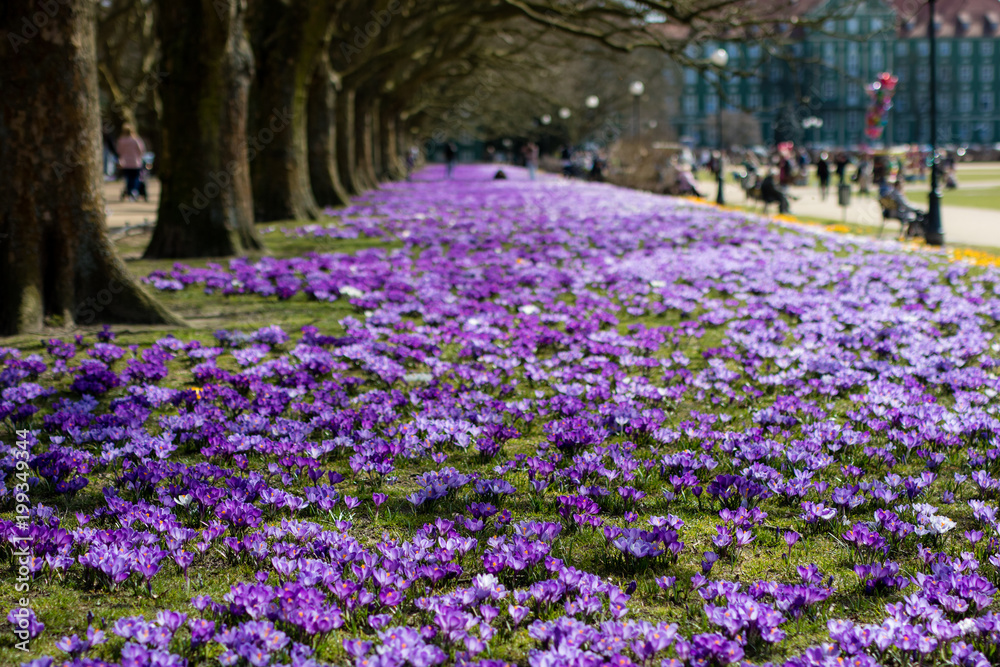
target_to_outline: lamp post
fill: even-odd
[[[590,95],[585,100],[584,104],[586,108],[586,125],[584,129],[585,138],[591,134],[595,128],[596,111],[600,104],[600,100],[598,96],[594,95]]]
[[[937,116],[936,32],[935,19],[936,15],[935,0],[929,0],[929,9],[928,30],[930,53],[930,80],[929,84],[930,104],[930,141],[932,161],[931,168],[931,184],[928,202],[928,211],[925,231],[927,244],[938,246],[943,245],[943,236],[941,223],[940,200],[941,196],[938,175],[939,166],[936,143],[937,139]]]
[[[552,116],[548,114],[544,114],[538,119],[543,129],[542,131],[542,135],[539,142],[541,146],[541,151],[547,150],[549,134],[548,133],[548,128],[552,121]]]
[[[633,96],[633,138],[636,139],[639,135],[639,105],[640,99],[644,92],[644,82],[636,80],[630,84],[629,89],[630,94]]]
[[[808,130],[822,128],[825,122],[820,118],[815,116],[810,116],[802,120],[802,127]],[[813,132],[812,136],[814,147],[815,148],[816,139],[815,132]]]
[[[717,204],[721,205],[725,204],[724,191],[724,148],[722,114],[722,88],[720,84],[720,90],[717,119],[718,149],[717,176],[718,193],[717,196]],[[710,57],[710,63],[721,71],[728,63],[728,52],[723,48],[718,48]]]

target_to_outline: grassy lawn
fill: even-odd
[[[1000,211],[1000,186],[981,189],[959,189],[945,192],[942,196],[942,205],[949,205]]]
[[[44,566],[30,588],[31,606],[47,627],[25,657],[8,634],[0,638],[0,665],[59,652],[57,640],[103,623],[110,641],[90,655],[117,662],[125,640],[111,632],[117,618],[172,609],[232,627],[265,618],[325,664],[353,664],[343,641],[358,638],[391,648],[380,627],[428,627],[421,640],[445,650],[448,666],[474,642],[450,639],[441,614],[459,613],[472,637],[493,635],[480,656],[526,666],[532,651],[549,651],[561,638],[539,639],[545,627],[569,616],[592,628],[615,621],[614,600],[627,599],[627,620],[677,624],[681,636],[726,632],[710,618],[710,599],[690,583],[703,571],[716,584],[803,586],[821,597],[812,604],[785,609],[780,642],[742,637],[751,663],[783,662],[829,639],[829,619],[881,624],[889,605],[920,589],[865,591],[854,565],[872,555],[844,540],[852,525],[872,525],[875,508],[918,520],[906,502],[930,502],[957,524],[945,537],[903,537],[877,559],[897,562],[906,576],[927,571],[923,547],[955,557],[969,546],[961,533],[981,526],[966,501],[985,497],[971,484],[953,484],[954,475],[978,468],[966,450],[988,437],[959,427],[963,410],[996,413],[982,393],[995,383],[994,355],[979,343],[1000,334],[1000,322],[987,316],[992,277],[935,256],[864,248],[850,237],[824,236],[699,207],[662,210],[663,200],[594,185],[554,183],[404,187],[382,192],[350,216],[385,216],[386,236],[349,239],[267,233],[266,279],[276,283],[291,264],[313,272],[306,286],[336,275],[341,296],[328,302],[299,291],[288,297],[207,293],[202,283],[157,294],[194,328],[113,327],[122,357],[107,364],[120,375],[143,350],[174,349],[157,387],[185,392],[154,406],[133,397],[146,383],[125,379],[86,408],[71,384],[82,360],[112,352],[95,344],[98,326],[63,334],[64,342],[83,335],[69,373],[56,370],[51,335],[0,340],[0,364],[21,368],[3,348],[39,355],[49,367],[29,380],[56,393],[31,399],[40,410],[22,422],[0,421],[3,443],[14,446],[16,426],[65,437],[90,484],[77,492],[63,492],[46,478],[34,485],[31,500],[53,508],[62,528],[99,543],[87,530],[104,531],[113,547],[146,532],[157,549],[172,539],[152,524],[151,512],[204,535],[220,504],[206,514],[197,480],[262,512],[259,525],[244,529],[232,521],[186,571],[167,556],[148,587],[137,571],[114,586],[78,563],[62,573]],[[614,530],[649,529],[664,515],[680,519],[678,553],[632,558],[613,546]],[[343,625],[320,633],[297,624],[285,604],[308,604],[295,577],[342,613]],[[931,470],[933,479],[908,498],[881,502],[855,484],[920,478]],[[196,665],[231,660],[219,643],[192,647],[184,629],[166,646]],[[342,498],[331,511],[266,500],[277,491],[302,499],[328,479]],[[450,468],[474,478],[414,505],[427,472]],[[839,506],[829,520],[805,519],[803,500],[834,506],[830,494],[839,486],[865,502]],[[134,273],[172,272],[176,262],[136,260],[143,240],[130,237],[119,244]],[[240,581],[275,588],[274,608],[233,602]],[[250,333],[276,324],[291,338],[270,343],[215,334],[220,330]],[[177,448],[159,456],[127,453],[148,437],[163,435]],[[516,541],[523,522],[549,522],[559,536]],[[754,481],[759,491],[716,489],[720,474]],[[12,554],[0,603],[18,605]],[[735,520],[747,542],[737,546],[720,538],[721,524]],[[284,533],[297,519],[316,525],[308,538]],[[301,327],[313,327],[332,340],[302,344]],[[190,600],[203,594],[223,606],[197,611]],[[229,259],[185,262],[194,269],[229,266]],[[221,443],[249,439],[254,446],[228,453]],[[817,484],[801,494],[784,488],[795,480]],[[266,533],[261,553],[240,545]],[[117,424],[134,410],[142,418],[126,430]],[[200,346],[162,343],[169,334]],[[14,520],[14,503],[5,504],[0,518]],[[324,222],[351,229],[354,217]],[[338,597],[345,581],[358,590]],[[520,605],[528,620],[513,621]]]

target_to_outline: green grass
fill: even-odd
[[[752,582],[759,579],[796,582],[796,565],[816,563],[825,574],[835,576],[837,592],[819,609],[810,609],[800,621],[786,623],[789,639],[754,656],[752,660],[779,662],[826,638],[826,616],[847,616],[866,623],[882,620],[885,604],[902,596],[867,597],[859,593],[850,553],[839,539],[840,525],[817,531],[796,545],[786,562],[781,530],[792,527],[804,531],[797,506],[766,503],[768,517],[755,542],[734,558],[718,562],[712,578]],[[699,501],[689,494],[668,505],[661,495],[667,484],[656,474],[643,474],[630,483],[647,493],[639,525],[652,515],[675,513],[687,522],[682,537],[688,544],[677,564],[659,562],[650,569],[633,573],[611,558],[603,535],[586,530],[564,533],[552,553],[574,566],[604,576],[623,586],[633,579],[638,582],[629,617],[678,622],[684,635],[708,630],[697,594],[671,603],[652,580],[667,573],[685,581],[700,569],[701,553],[711,549],[717,509],[705,496]],[[190,587],[173,564],[165,561],[163,572],[155,578],[152,597],[142,587],[128,586],[112,592],[89,588],[75,576],[63,581],[35,581],[30,592],[31,605],[47,625],[45,634],[32,644],[33,655],[58,653],[54,642],[63,635],[84,633],[88,611],[98,620],[143,613],[148,619],[164,607],[192,611],[186,602],[194,595],[207,594],[219,600],[233,582],[252,579],[255,571],[268,566],[248,560],[228,563],[215,553],[193,565]],[[197,338],[208,343],[216,329],[251,330],[275,323],[292,333],[304,324],[314,324],[328,334],[340,331],[339,320],[357,312],[346,302],[318,303],[300,295],[288,300],[210,295],[191,289],[176,293],[160,293],[165,304],[195,325],[192,329],[116,327],[118,344],[148,345],[168,332],[185,339]],[[404,538],[426,522],[464,510],[473,495],[466,491],[435,506],[414,511],[403,497],[415,488],[412,479],[430,465],[424,461],[397,461],[398,484],[386,490],[391,499],[376,513],[367,504],[356,514],[354,535],[368,547],[386,534]],[[280,258],[311,252],[354,252],[373,247],[399,247],[376,240],[288,239],[276,232],[266,237],[270,254]],[[741,404],[688,399],[668,408],[668,424],[677,427],[694,410],[732,416],[731,428],[747,427],[753,411],[770,403],[773,394]],[[523,472],[510,479],[522,492],[503,503],[516,521],[532,517],[557,521],[552,498],[558,493],[575,493],[571,486],[548,491],[544,500],[534,497]],[[99,487],[112,479],[105,473],[74,498],[43,498],[58,509],[65,528],[75,526],[74,511],[91,512],[103,502]],[[668,344],[657,355],[683,349],[695,371],[708,365],[702,353],[721,344],[726,330],[707,325],[699,338],[685,338],[681,348]],[[522,631],[493,641],[491,656],[524,663],[531,642]],[[541,436],[541,424],[521,425],[522,437],[507,443],[500,459],[533,454]],[[472,453],[449,448],[447,465],[489,477],[496,462],[482,462]],[[621,312],[620,332],[633,324],[658,326],[693,320],[699,313],[668,312],[664,317],[630,317]],[[334,662],[347,660],[339,640],[359,632],[349,627],[316,645],[318,659]],[[698,449],[704,444],[683,436],[679,442],[654,454],[649,443],[640,443],[636,457],[656,460],[667,450]],[[0,665],[13,665],[27,657],[14,650],[10,633],[0,634]],[[174,361],[166,385],[178,387],[192,386],[188,364]],[[140,276],[152,270],[168,270],[175,262],[131,259],[128,266]],[[30,353],[44,350],[38,336],[24,336],[2,342]],[[955,534],[974,526],[970,511],[961,500],[948,513],[962,524]],[[0,593],[0,603],[9,608],[17,602],[8,569]],[[939,479],[947,479],[962,468],[958,453],[950,450]],[[852,404],[843,396],[830,403],[830,415],[842,420]],[[896,558],[911,570],[917,558],[913,543]],[[346,458],[339,456],[327,462],[328,467],[349,474]],[[141,247],[137,239],[123,241],[122,252],[135,255]],[[333,517],[311,515],[303,517],[332,529]],[[532,395],[537,388],[524,380],[517,390],[519,396]],[[717,473],[734,470],[733,462],[721,457]],[[836,484],[843,482],[834,466],[823,477]],[[345,492],[370,493],[372,489],[345,483]],[[614,524],[624,525],[621,511],[607,513]],[[449,347],[441,355],[454,361],[459,350]],[[885,434],[875,433],[872,444],[888,443]],[[919,473],[919,466],[906,466],[896,472]],[[252,456],[254,468],[265,465],[263,457]],[[508,586],[524,585],[523,579],[507,578]],[[199,459],[194,454],[179,458],[188,464]],[[297,490],[309,483],[300,479],[289,490]],[[560,607],[547,611],[546,617],[559,616]],[[187,263],[202,267],[212,260],[200,260]],[[102,655],[113,655],[115,639]],[[477,573],[477,566],[469,560],[468,572]],[[8,443],[13,434],[0,430]],[[775,436],[787,440],[795,434]]]
[[[960,189],[943,192],[941,203],[945,206],[958,206],[996,211],[1000,211],[1000,186],[996,187],[969,189]],[[1000,224],[1000,215],[996,220]]]

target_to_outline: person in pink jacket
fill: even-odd
[[[135,201],[138,195],[140,176],[144,163],[143,158],[145,151],[145,147],[141,138],[136,135],[131,125],[127,123],[122,126],[122,134],[116,142],[116,147],[120,169],[126,180],[126,190],[131,200]]]

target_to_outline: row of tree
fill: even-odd
[[[158,162],[162,189],[156,226],[145,256],[150,258],[234,255],[263,248],[254,222],[317,218],[323,207],[343,205],[356,195],[401,175],[400,145],[410,128],[437,117],[442,136],[453,129],[427,92],[446,90],[450,82],[513,62],[539,33],[554,33],[621,51],[653,46],[683,62],[685,43],[747,26],[773,24],[772,10],[796,0],[769,0],[767,17],[759,12],[760,0],[700,0],[637,2],[605,0],[223,0],[5,0],[0,11],[0,135],[0,335],[41,329],[46,321],[71,326],[81,312],[96,313],[100,320],[180,324],[127,272],[106,232],[102,191],[100,80],[120,115],[126,116],[135,91],[122,91],[115,61],[138,62],[142,91],[154,96],[159,133]],[[154,49],[133,47],[136,36]],[[684,27],[683,38],[665,27]]]

